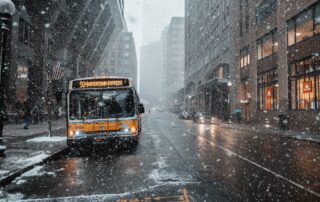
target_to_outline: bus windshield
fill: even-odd
[[[99,119],[127,117],[131,117],[135,115],[135,109],[134,98],[132,89],[125,89],[121,90],[94,90],[78,91],[74,91],[70,92],[69,103],[69,119],[72,120]]]

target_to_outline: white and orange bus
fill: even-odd
[[[144,107],[142,103],[140,103],[139,97],[129,78],[111,77],[89,77],[70,81],[67,96],[67,143],[69,146],[96,145],[108,144],[113,139],[130,140],[137,144],[140,131],[141,131],[141,116],[144,112]]]

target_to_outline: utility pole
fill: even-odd
[[[47,76],[47,81],[46,98],[46,102],[48,113],[48,129],[49,137],[52,137],[52,118],[51,114],[52,108],[52,99],[51,101],[52,93],[52,74],[49,67],[48,60],[48,51],[47,53],[48,47],[48,37],[47,30],[45,30],[45,36],[44,34],[45,44],[44,53],[43,57],[45,68],[45,69]]]
[[[10,31],[11,25],[10,26],[12,15],[14,14],[15,10],[15,6],[13,2],[9,0],[0,0],[0,20],[1,24],[0,31],[1,31],[0,36],[1,38],[0,56],[0,111],[0,155],[4,157],[4,152],[6,148],[2,146],[2,137],[4,122],[6,118],[6,114],[5,97],[6,92],[5,88],[7,87],[7,80],[5,81],[7,74],[9,70],[9,65],[8,60],[9,62],[8,52],[10,44],[7,40],[8,40],[8,36]]]

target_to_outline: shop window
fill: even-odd
[[[291,109],[307,110],[312,109],[310,110],[320,109],[319,102],[320,94],[320,72],[317,71],[319,64],[317,59],[312,58],[302,61],[296,62],[290,65],[290,89]]]
[[[273,70],[262,73],[258,75],[258,106],[259,110],[267,110],[265,111],[271,110],[275,110],[279,109],[278,99],[279,95],[278,82],[278,77],[277,70],[275,69]]]
[[[258,59],[262,59],[263,58],[271,55],[276,52],[277,52],[278,48],[278,44],[276,34],[277,33],[276,30],[274,30],[272,31],[266,35],[257,40],[257,45]]]

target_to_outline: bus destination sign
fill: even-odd
[[[76,89],[95,88],[115,87],[125,87],[129,86],[129,80],[127,79],[93,79],[91,80],[83,80],[73,81],[72,88]]]

